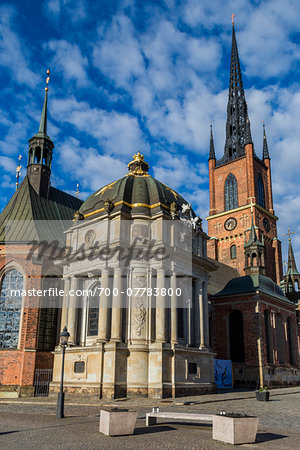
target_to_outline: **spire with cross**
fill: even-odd
[[[244,91],[236,37],[234,23],[234,13],[231,17],[232,23],[232,36],[231,59],[229,85],[229,90],[227,108],[226,137],[224,151],[224,156],[216,163],[219,165],[241,156],[245,154],[245,144],[252,144],[250,125]]]

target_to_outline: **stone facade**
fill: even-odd
[[[215,266],[206,259],[206,235],[199,226],[197,231],[190,225],[188,229],[194,251],[186,246],[178,220],[167,220],[160,216],[153,220],[136,219],[124,221],[119,214],[114,217],[107,215],[99,219],[86,220],[77,223],[67,232],[67,241],[74,251],[84,246],[87,256],[80,261],[75,261],[64,265],[65,292],[78,289],[83,291],[98,285],[110,294],[100,293],[98,300],[98,324],[92,332],[90,325],[92,317],[87,296],[66,296],[62,315],[61,328],[66,324],[70,334],[70,345],[66,350],[64,386],[67,392],[71,392],[109,398],[130,396],[169,397],[212,391],[214,386],[213,354],[210,349],[209,336],[207,291],[208,273]],[[87,236],[93,235],[95,241],[111,250],[122,247],[129,249],[137,234],[144,237],[143,245],[137,244],[127,265],[115,254],[112,258],[101,261],[89,257],[94,248],[87,243]],[[145,248],[145,241],[155,241],[155,249],[164,248],[168,256],[161,260],[155,257],[145,258],[138,257],[138,252]],[[50,392],[56,392],[59,387],[61,364],[61,350],[57,347],[54,357],[54,374]],[[141,290],[139,295],[128,295],[128,289]],[[179,286],[182,290],[181,296],[176,296],[175,291]],[[170,292],[166,296],[162,295],[164,289]],[[190,308],[186,305],[185,301],[190,301]],[[80,374],[76,371],[80,365]],[[156,288],[157,295],[152,294]]]

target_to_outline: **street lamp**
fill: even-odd
[[[59,336],[60,340],[60,344],[62,348],[62,360],[61,379],[60,390],[58,394],[57,412],[56,415],[57,418],[64,418],[64,396],[63,387],[64,367],[65,355],[65,351],[68,341],[70,334],[67,330],[67,329],[66,325],[63,330],[60,334]]]

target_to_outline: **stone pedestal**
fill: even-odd
[[[256,439],[257,432],[259,420],[257,417],[250,417],[239,415],[230,414],[226,415],[217,415],[213,416],[213,439],[216,440],[231,444],[241,444],[254,443]]]
[[[133,435],[134,431],[137,417],[137,411],[129,411],[125,409],[106,408],[100,410],[100,424],[99,431],[104,434],[108,436]]]

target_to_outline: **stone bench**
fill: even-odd
[[[157,419],[168,419],[184,421],[199,422],[207,422],[212,423],[213,421],[213,415],[208,414],[186,413],[163,412],[157,411],[159,412],[151,412],[146,414],[146,426],[149,426],[154,425],[157,423]]]

